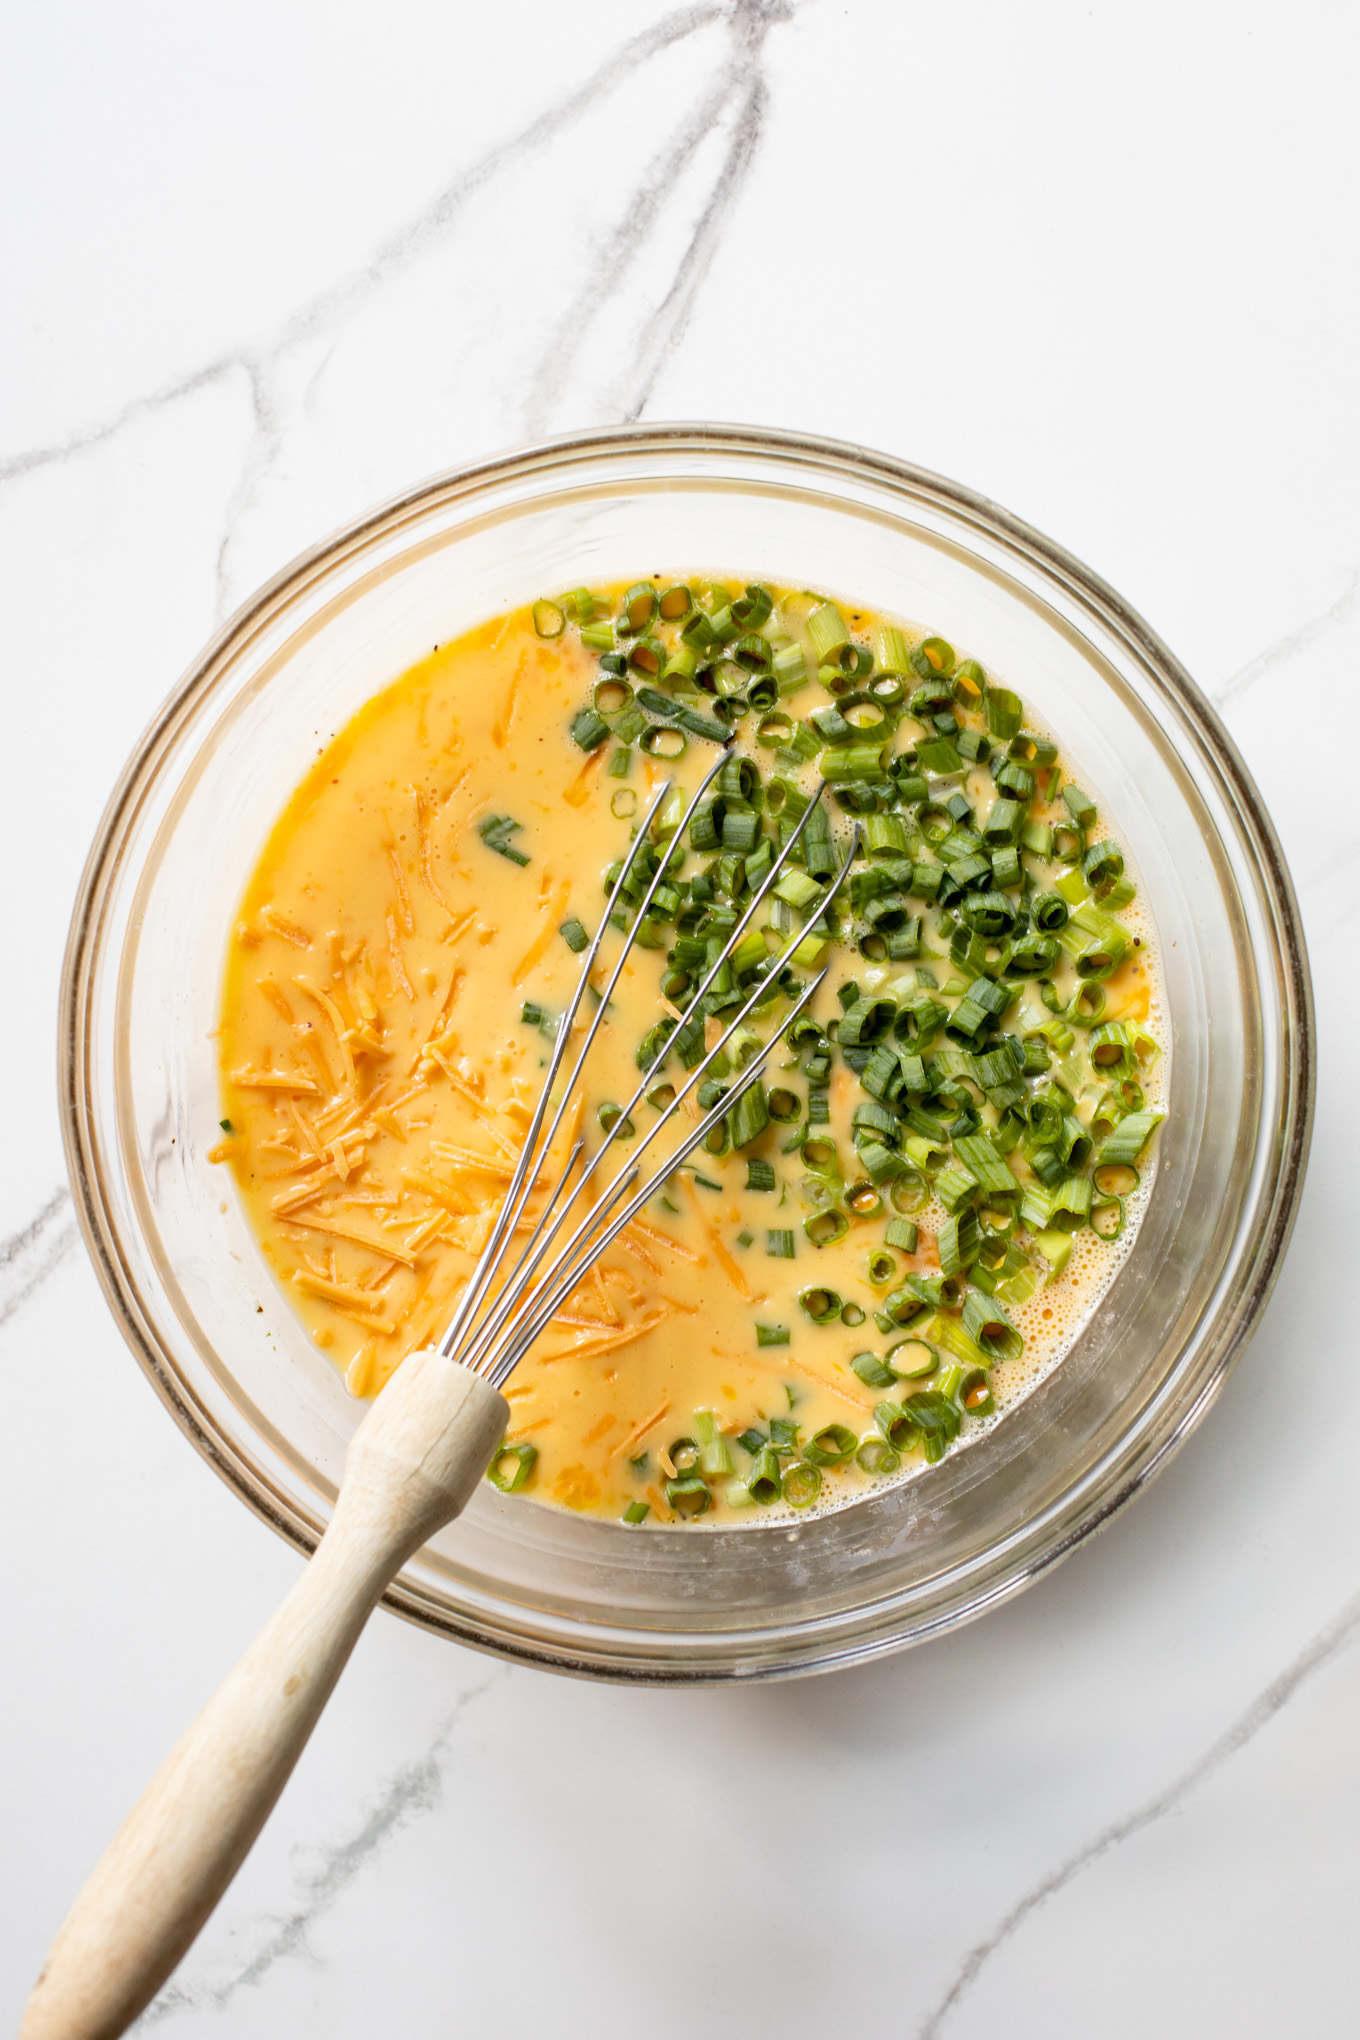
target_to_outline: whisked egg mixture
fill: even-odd
[[[1165,1028],[1149,923],[1106,819],[1002,680],[923,629],[806,591],[660,575],[626,586],[579,591],[499,617],[423,658],[319,750],[250,875],[228,947],[221,1025],[222,1137],[212,1154],[232,1168],[262,1252],[298,1314],[361,1399],[443,1330],[487,1236],[519,1154],[557,1025],[640,815],[664,777],[675,781],[620,916],[626,926],[662,862],[666,873],[604,1019],[585,1085],[525,1214],[531,1224],[573,1138],[613,1133],[620,1161],[753,992],[761,994],[743,1032],[682,1108],[698,1120],[759,1045],[784,1031],[766,1072],[605,1253],[507,1384],[512,1425],[488,1475],[504,1491],[640,1525],[732,1525],[829,1505],[918,1471],[990,1424],[1060,1357],[1104,1291],[1137,1226],[1165,1079]],[[697,1000],[704,975],[822,778],[828,792],[730,965]],[[718,744],[728,760],[683,839],[675,824]],[[820,903],[857,822],[864,841],[836,905]],[[818,999],[790,1031],[791,1001],[827,965]],[[631,1121],[619,1113],[645,1075]]]

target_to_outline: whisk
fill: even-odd
[[[825,970],[803,985],[766,1043],[755,1045],[719,1099],[696,1120],[679,1116],[696,1091],[750,1018],[779,997],[778,981],[807,933],[798,929],[604,1186],[587,1195],[632,1133],[632,1118],[669,1056],[669,1042],[660,1044],[592,1155],[576,1137],[516,1257],[506,1266],[554,1142],[581,1094],[585,1070],[638,931],[668,873],[664,846],[630,924],[620,909],[674,787],[668,779],[653,798],[615,880],[568,1005],[556,1027],[544,1082],[504,1199],[439,1345],[408,1357],[383,1389],[352,1439],[331,1522],[296,1586],[157,1773],[76,1901],[28,2003],[19,2040],[112,2040],[136,2017],[179,1962],[245,1858],[305,1745],[373,1607],[407,1559],[464,1508],[504,1436],[510,1411],[499,1388],[607,1247],[761,1076],[773,1048],[816,995]],[[675,1022],[704,1022],[707,998],[805,832],[824,789],[821,783]],[[860,829],[813,907],[809,923],[832,906],[860,846]],[[669,841],[681,838],[727,759],[722,752],[691,798]],[[559,1084],[587,992],[598,1000],[565,1083]],[[620,924],[624,935],[601,988],[594,983],[604,943]],[[641,1157],[669,1132],[665,1157],[644,1180]]]

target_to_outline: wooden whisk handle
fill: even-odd
[[[191,1945],[247,1854],[291,1773],[376,1602],[407,1558],[464,1508],[506,1428],[509,1406],[495,1389],[434,1351],[409,1356],[382,1391],[352,1441],[332,1522],[300,1580],[157,1773],[96,1868],[59,1933],[25,2012],[18,2040],[114,2040],[149,2002]]]

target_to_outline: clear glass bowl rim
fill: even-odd
[[[1125,643],[1194,727],[1254,865],[1261,907],[1271,928],[1282,1013],[1283,1113],[1275,1132],[1278,1166],[1252,1216],[1237,1281],[1214,1326],[1213,1357],[1195,1392],[1064,1530],[971,1601],[903,1637],[876,1636],[824,1656],[741,1667],[741,1676],[790,1676],[834,1667],[943,1633],[1019,1592],[1104,1524],[1155,1476],[1203,1418],[1243,1350],[1272,1290],[1297,1212],[1310,1141],[1316,1077],[1315,1031],[1309,965],[1292,881],[1275,830],[1249,772],[1214,708],[1164,642],[1118,593],[1069,552],[978,492],[905,461],[852,443],[762,427],[680,421],[619,426],[561,435],[434,475],[380,504],[302,553],[249,597],[205,646],[142,734],[107,803],[81,876],[64,959],[59,1010],[59,1101],[65,1152],[80,1229],[115,1319],[145,1375],[200,1454],[263,1520],[307,1555],[317,1545],[316,1527],[280,1503],[230,1443],[209,1428],[142,1309],[101,1179],[99,1147],[87,1083],[93,975],[99,960],[103,907],[114,886],[135,817],[161,763],[226,658],[318,572],[436,499],[445,501],[589,458],[692,452],[773,457],[811,472],[868,480],[937,507],[1006,548],[1076,600]],[[731,1668],[690,1665],[590,1663],[439,1616],[397,1581],[384,1598],[393,1611],[463,1642],[549,1668],[628,1683],[718,1683],[733,1675]]]

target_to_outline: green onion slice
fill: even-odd
[[[886,1399],[875,1406],[873,1417],[880,1434],[894,1451],[901,1453],[911,1449],[917,1439],[918,1427],[903,1405],[890,1399]]]
[[[1118,1238],[1124,1229],[1125,1219],[1124,1206],[1119,1199],[1115,1198],[1094,1205],[1090,1215],[1090,1226],[1098,1237],[1106,1241],[1112,1241]]]
[[[493,1457],[487,1470],[487,1477],[502,1493],[514,1493],[524,1488],[530,1482],[538,1457],[538,1449],[531,1444],[522,1443],[512,1446],[503,1444]]]
[[[855,1451],[858,1441],[854,1432],[835,1422],[820,1428],[804,1449],[804,1459],[814,1466],[838,1465]]]
[[[979,1417],[992,1414],[995,1406],[990,1380],[984,1369],[974,1368],[964,1370],[954,1389],[954,1395],[960,1406],[970,1414]]]
[[[764,1507],[778,1500],[781,1494],[781,1476],[778,1454],[772,1447],[764,1446],[757,1452],[754,1463],[747,1477],[746,1484],[754,1501]]]
[[[697,1517],[707,1512],[712,1503],[711,1492],[706,1482],[697,1475],[667,1481],[664,1490],[666,1500],[677,1513],[684,1517]]]
[[[812,1215],[804,1221],[804,1232],[814,1246],[819,1247],[837,1243],[849,1231],[849,1220],[843,1212],[833,1208]]]
[[[933,1373],[939,1364],[937,1352],[923,1339],[913,1337],[901,1340],[888,1348],[884,1359],[896,1378],[909,1379],[922,1379]]]
[[[783,1497],[792,1507],[802,1509],[812,1505],[820,1492],[822,1484],[821,1468],[816,1464],[805,1460],[793,1464],[784,1475],[781,1486]]]
[[[688,740],[683,730],[672,724],[655,724],[649,726],[639,739],[640,747],[646,755],[673,760],[683,755],[688,747]]]
[[[900,1213],[918,1212],[928,1200],[929,1192],[925,1179],[914,1170],[907,1170],[893,1180],[889,1195],[894,1209]]]
[[[762,748],[777,749],[787,744],[792,737],[795,725],[792,717],[782,710],[776,710],[763,716],[757,727],[756,741]]]
[[[657,590],[652,583],[637,583],[628,589],[624,597],[620,625],[631,633],[641,633],[651,621],[655,613],[657,604]]]
[[[901,1463],[900,1455],[885,1438],[875,1433],[869,1433],[861,1440],[855,1456],[857,1465],[866,1473],[872,1475],[887,1475],[897,1471]]]

